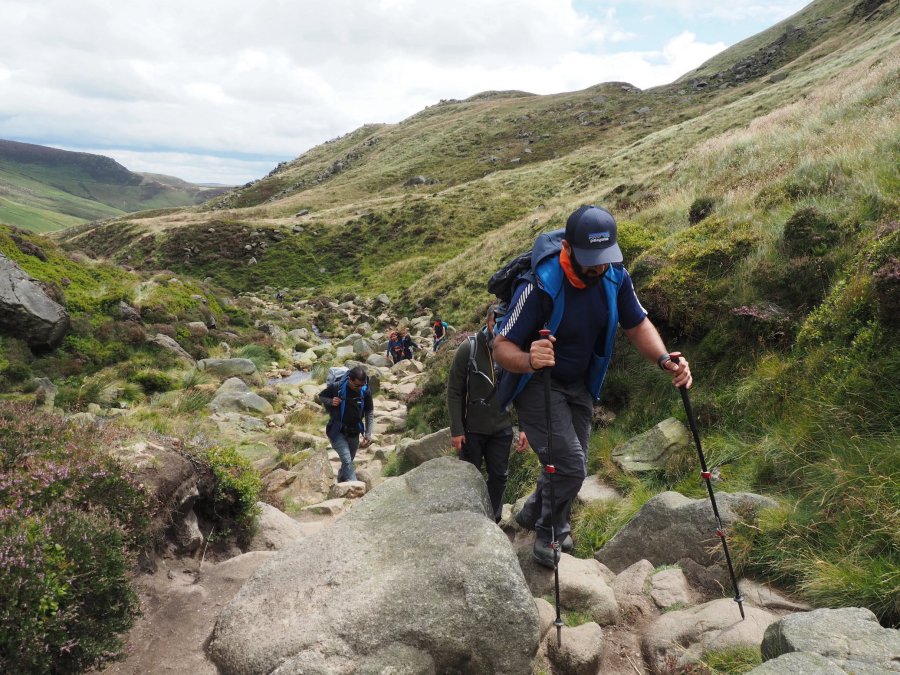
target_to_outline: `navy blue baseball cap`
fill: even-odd
[[[590,267],[603,264],[620,262],[624,259],[617,242],[617,227],[615,219],[607,210],[593,205],[581,207],[571,214],[566,222],[565,240],[571,245],[575,259],[583,267]]]

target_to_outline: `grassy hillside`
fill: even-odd
[[[224,188],[208,188],[161,176],[135,174],[108,157],[86,153],[64,151],[31,144],[0,140],[0,222],[41,232],[56,230],[88,220],[98,220],[134,211],[198,204],[223,192]]]
[[[721,491],[754,490],[775,496],[783,506],[766,515],[759,529],[735,532],[734,553],[741,569],[780,582],[817,604],[868,606],[888,624],[900,623],[900,406],[898,387],[900,292],[900,1],[817,0],[789,20],[732,48],[671,85],[643,91],[619,82],[554,96],[498,91],[430,107],[399,124],[363,127],[276,168],[269,176],[201,208],[128,216],[67,231],[64,245],[149,270],[163,268],[214,280],[238,292],[268,285],[292,287],[300,294],[353,291],[386,292],[409,308],[426,305],[460,326],[472,326],[488,297],[484,281],[507,257],[528,247],[536,233],[558,226],[578,204],[594,202],[608,207],[619,217],[621,242],[640,297],[671,346],[689,354],[698,380],[693,394],[711,464],[722,467]],[[670,415],[684,416],[672,388],[622,344],[610,374],[603,401],[620,415],[613,429],[592,439],[590,465],[629,493],[631,510],[665,487],[703,497],[691,458],[641,482],[616,470],[608,460],[614,444]],[[579,541],[599,547],[627,514],[602,509],[577,514]],[[419,405],[432,411],[410,418],[440,420],[442,383],[435,381]]]

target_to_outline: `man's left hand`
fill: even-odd
[[[366,448],[372,445],[372,439],[368,437],[364,437],[361,441],[360,443],[360,447],[362,448]]]
[[[670,352],[672,359],[664,363],[664,367],[672,376],[674,386],[679,387],[691,388],[692,378],[688,360],[679,352]],[[674,362],[677,357],[678,363]]]

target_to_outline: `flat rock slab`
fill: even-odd
[[[835,665],[826,658],[819,654],[808,652],[792,652],[766,662],[750,671],[748,675],[847,675],[847,671]],[[856,675],[873,675],[864,671],[859,671]]]
[[[318,515],[329,515],[334,516],[342,513],[348,504],[348,500],[341,498],[335,498],[316,504],[304,507],[302,511]]]
[[[762,642],[763,657],[773,659],[789,652],[810,652],[819,654],[846,671],[862,673],[900,672],[900,630],[881,627],[873,613],[866,608],[844,608],[840,609],[818,609],[810,612],[789,615],[769,627]]]
[[[654,672],[664,672],[672,660],[680,668],[699,660],[705,651],[719,651],[736,647],[756,647],[760,644],[767,627],[778,619],[774,615],[754,607],[744,606],[746,618],[742,619],[737,605],[732,599],[719,599],[708,603],[662,615],[645,630],[642,645],[645,658]]]

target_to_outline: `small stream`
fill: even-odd
[[[281,378],[268,378],[266,382],[269,385],[284,386],[293,386],[305,382],[311,378],[311,371],[295,371],[287,377]]]

